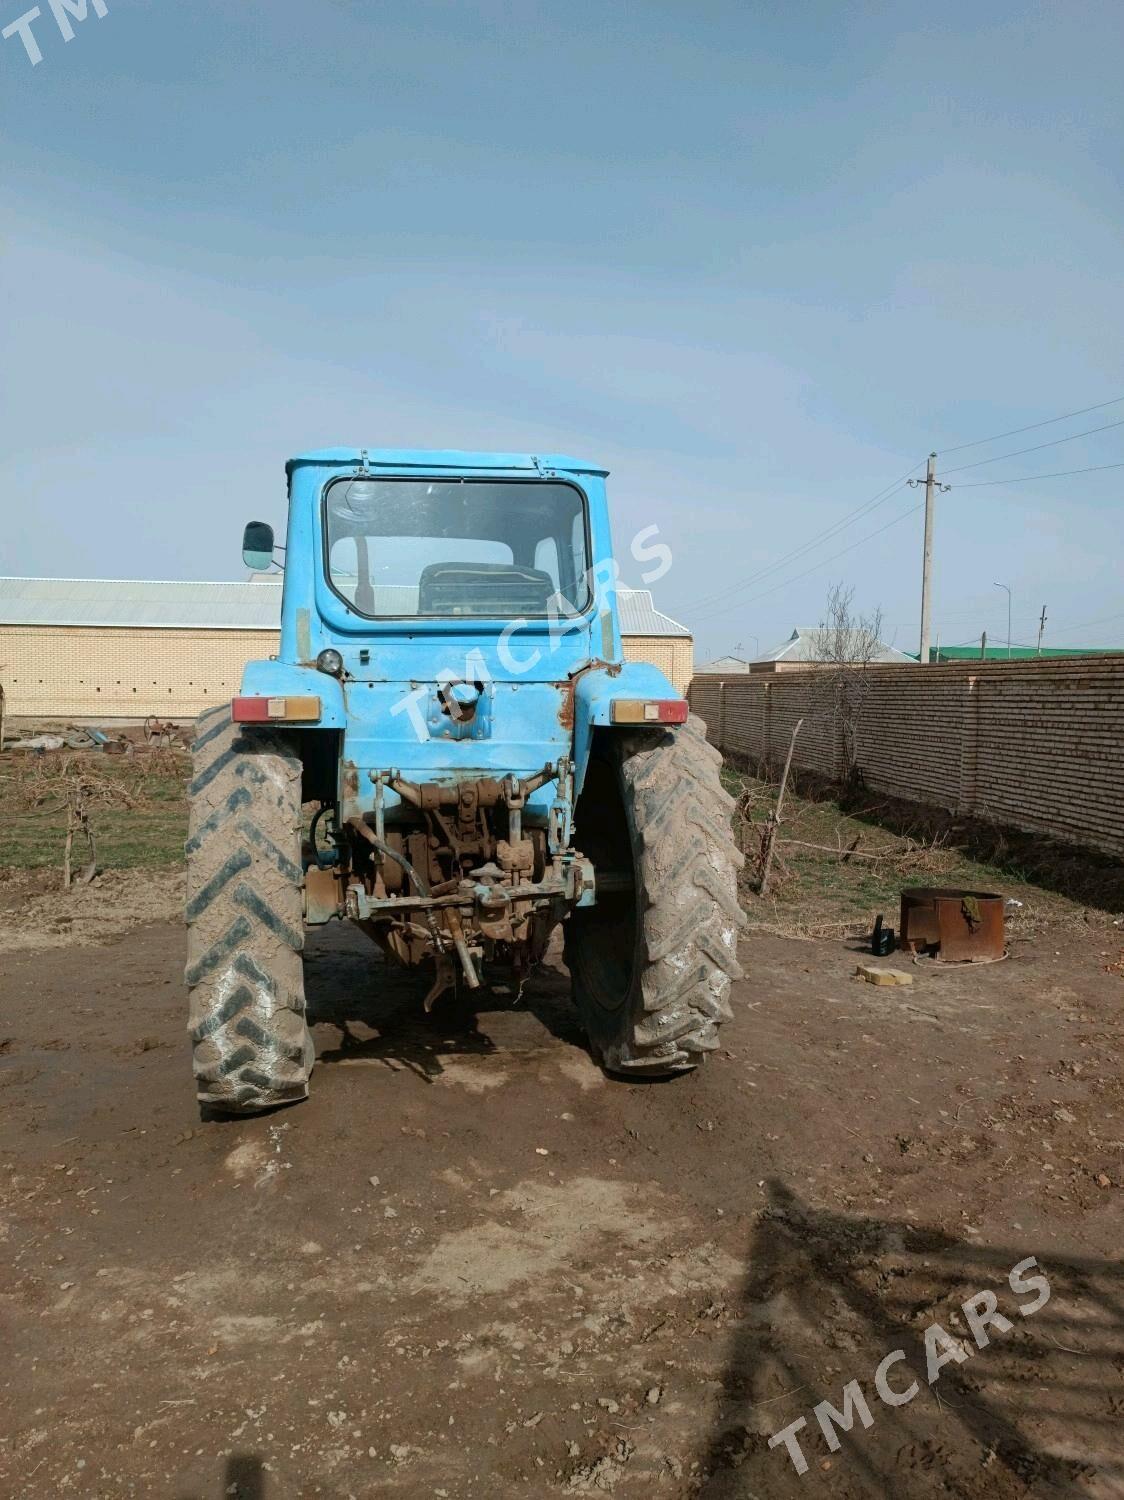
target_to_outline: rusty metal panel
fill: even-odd
[[[311,925],[320,924],[342,915],[340,879],[336,870],[311,865],[304,872],[305,921]]]
[[[913,953],[930,953],[943,962],[978,962],[998,959],[1004,956],[1005,930],[1004,898],[1000,895],[947,888],[906,888],[901,894],[900,945]]]

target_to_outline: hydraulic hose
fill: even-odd
[[[428,883],[413,864],[402,854],[395,850],[383,840],[379,838],[360,816],[352,816],[348,821],[348,825],[354,829],[381,853],[399,865],[405,872],[416,888],[419,895],[426,899],[430,899],[431,893]]]

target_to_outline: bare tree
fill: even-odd
[[[856,768],[858,727],[863,706],[871,690],[870,666],[883,650],[881,639],[883,620],[881,606],[869,615],[857,613],[854,608],[854,589],[837,582],[829,592],[824,616],[818,628],[809,635],[814,675],[811,698],[816,709],[831,716],[839,731],[843,780],[852,779]]]
[[[852,668],[868,666],[882,650],[883,614],[880,606],[870,615],[857,614],[853,607],[854,589],[837,582],[829,591],[824,616],[816,630],[810,633],[810,642],[815,662],[824,665]]]

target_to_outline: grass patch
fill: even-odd
[[[98,867],[106,869],[155,868],[182,863],[187,826],[186,788],[190,758],[183,750],[163,749],[154,751],[140,750],[132,757],[77,751],[36,753],[12,751],[0,756],[0,866],[28,869],[61,868],[68,821],[67,802],[77,786],[95,838]],[[80,833],[75,836],[75,864],[80,868],[86,859],[86,842]]]
[[[803,776],[790,778],[769,891],[763,898],[757,891],[761,848],[778,789],[772,779],[727,765],[722,780],[739,805],[734,828],[747,861],[743,875],[743,901],[754,924],[793,934],[846,929],[868,931],[879,912],[893,928],[898,926],[901,890],[908,886],[948,886],[1011,896],[1025,903],[1026,920],[1044,916],[1081,918],[1088,903],[1116,913],[1124,906],[1124,866],[1067,848],[1051,852],[1049,841],[973,825],[935,812],[861,793],[852,796]]]

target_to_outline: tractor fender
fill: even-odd
[[[606,667],[593,667],[583,672],[576,680],[574,691],[574,731],[575,795],[580,793],[588,763],[594,728],[604,727],[637,731],[637,724],[613,725],[612,707],[614,700],[657,699],[683,699],[663,672],[648,663],[627,662]]]
[[[239,696],[257,697],[318,696],[322,705],[318,722],[301,724],[301,730],[316,729],[343,730],[348,722],[343,684],[338,678],[314,668],[295,665],[273,660],[250,661],[244,668]]]

